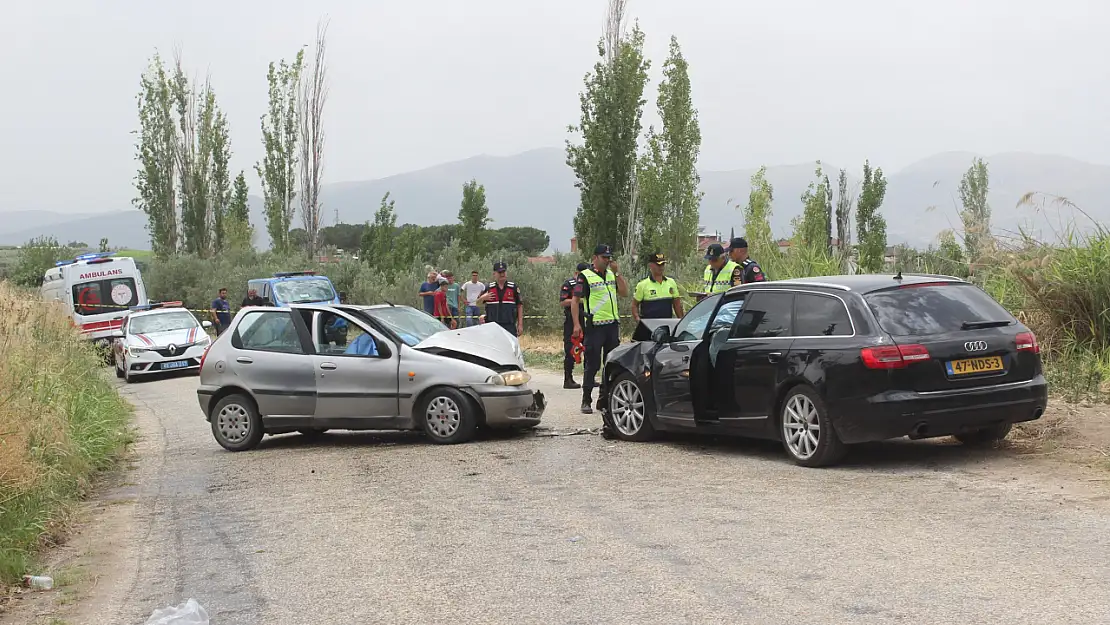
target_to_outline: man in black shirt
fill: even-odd
[[[508,281],[506,273],[507,267],[503,261],[494,262],[493,270],[496,279],[488,285],[488,289],[479,298],[478,302],[486,304],[486,321],[496,323],[514,336],[518,336],[523,333],[523,301],[519,288],[515,283]]]
[[[242,302],[241,307],[258,306],[263,306],[263,298],[259,297],[255,289],[249,289],[247,296]]]
[[[577,265],[575,275],[565,281],[562,285],[560,291],[560,304],[563,308],[565,316],[563,332],[564,358],[564,389],[578,389],[582,387],[573,378],[573,370],[576,364],[573,354],[573,343],[572,339],[573,327],[573,321],[571,310],[576,283],[581,279],[581,272],[590,267],[588,263],[582,262]],[[579,310],[580,319],[585,318],[584,308],[580,303]]]

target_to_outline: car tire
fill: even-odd
[[[968,446],[988,446],[1005,439],[1012,429],[1012,424],[1006,423],[955,435],[953,436],[961,443]]]
[[[843,459],[847,452],[847,446],[840,440],[831,423],[824,402],[816,391],[808,386],[796,386],[788,391],[780,407],[778,423],[784,448],[793,461],[800,466],[815,468],[833,465]]]
[[[298,430],[299,433],[307,438],[315,439],[319,438],[330,430],[327,428],[310,428]]]
[[[258,445],[264,434],[261,417],[253,400],[248,396],[241,394],[232,394],[220,400],[213,409],[211,415],[211,427],[214,438],[223,448],[234,452],[250,450]]]
[[[651,403],[646,394],[630,372],[621,372],[609,383],[607,421],[614,435],[621,440],[637,442],[646,442],[655,438],[656,432],[652,420],[654,416]]]
[[[115,372],[116,377],[120,379],[124,378],[124,368],[120,363],[118,357],[114,356],[112,364]]]
[[[456,389],[448,387],[441,387],[428,392],[419,404],[416,416],[428,437],[436,444],[457,444],[471,441],[475,438],[479,423],[478,408],[472,399]]]

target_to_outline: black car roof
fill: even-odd
[[[900,280],[893,274],[864,274],[855,275],[824,276],[801,278],[747,284],[735,287],[730,290],[753,289],[772,289],[778,287],[812,287],[855,292],[863,294],[899,285],[906,285],[941,282],[952,283],[965,283],[965,281],[956,277],[930,274],[901,274]]]

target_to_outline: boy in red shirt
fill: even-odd
[[[447,279],[439,278],[438,283],[439,288],[435,293],[433,297],[434,301],[433,311],[433,315],[451,329],[456,329],[455,321],[450,312],[447,302],[447,293],[448,283]]]

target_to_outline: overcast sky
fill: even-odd
[[[319,16],[331,17],[328,42],[331,95],[326,107],[326,181],[372,179],[484,153],[500,155],[564,143],[566,125],[577,122],[582,78],[596,60],[596,42],[603,29],[606,0],[423,0],[419,2],[368,0],[237,0],[177,2],[106,0],[43,0],[5,3],[0,20],[0,138],[0,211],[43,209],[79,212],[126,209],[133,196],[135,101],[140,73],[156,47],[168,58],[180,44],[189,70],[210,77],[231,124],[234,170],[247,169],[252,193],[259,191],[251,166],[261,157],[259,119],[266,106],[266,64],[311,43]],[[722,0],[630,0],[630,13],[647,33],[647,53],[654,63],[646,123],[654,120],[655,86],[671,34],[677,35],[688,60],[703,132],[702,169],[725,169],[823,160],[850,167],[868,158],[891,172],[942,150],[1050,152],[1110,165],[1110,36],[1110,2],[1075,0],[779,0],[775,2],[726,2]]]

